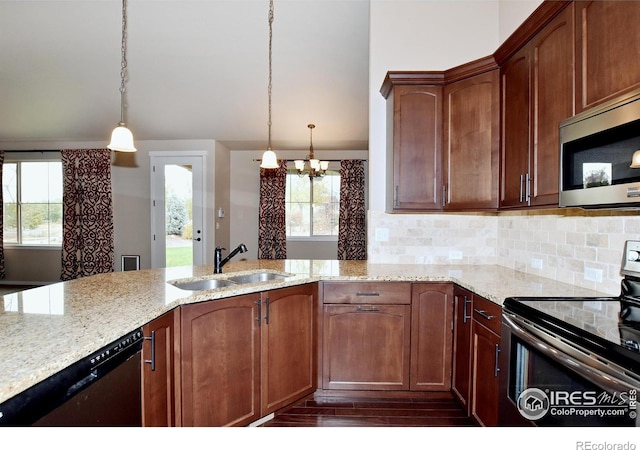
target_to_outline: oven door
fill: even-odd
[[[508,311],[503,311],[502,326],[501,378],[499,424],[517,426],[640,426],[637,416],[636,397],[640,384],[640,378],[621,367],[602,359]]]

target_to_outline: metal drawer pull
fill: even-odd
[[[495,350],[494,369],[494,378],[497,378],[499,374],[500,369],[499,368],[499,360],[500,348],[498,344],[495,344]]]
[[[466,295],[464,297],[463,320],[463,323],[466,324],[468,320],[472,318],[467,312],[467,305],[469,305],[473,302],[472,301],[468,299]]]
[[[355,309],[359,312],[377,312],[381,311],[377,308],[375,307],[363,307],[359,306]]]
[[[379,296],[381,295],[377,292],[358,292],[357,291],[356,296]]]
[[[151,365],[151,370],[154,371],[156,367],[155,362],[155,331],[151,331],[151,337],[144,337],[144,340],[150,340],[151,342],[151,359],[147,360],[144,360],[144,362]]]
[[[481,316],[487,320],[492,320],[495,316],[490,315],[488,314],[483,310],[479,310],[474,308],[474,312]]]

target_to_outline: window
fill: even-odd
[[[62,175],[62,163],[58,161],[11,161],[7,160],[3,165],[3,227],[5,244],[30,245],[43,245],[60,246],[62,242],[62,194],[63,190]]]
[[[294,171],[290,171],[287,175],[285,204],[286,208],[287,238],[330,238],[337,239],[338,233],[339,206],[340,200],[340,177],[339,172],[330,170],[322,177],[314,178],[312,183],[307,175],[300,176]]]

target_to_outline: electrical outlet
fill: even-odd
[[[389,240],[389,230],[386,228],[376,228],[375,231],[375,240],[379,242],[385,242]]]
[[[455,250],[451,250],[449,253],[449,259],[452,260],[459,260],[463,259],[463,252],[461,251]]]
[[[602,270],[593,268],[585,267],[584,272],[584,279],[589,281],[593,281],[599,283],[603,282],[602,281],[603,272]]]
[[[543,265],[543,261],[540,259],[536,258],[532,258],[531,261],[531,267],[535,269],[542,269]]]

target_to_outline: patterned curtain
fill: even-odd
[[[3,189],[0,188],[0,278],[5,278],[6,274],[5,269],[5,263],[3,241]],[[0,150],[0,186],[3,186],[3,180],[2,176],[3,172],[4,152]]]
[[[260,169],[260,193],[259,216],[258,259],[286,259],[286,213],[285,204],[286,184],[287,164],[286,160],[280,160],[278,169]]]
[[[338,247],[338,260],[366,260],[366,234],[365,187],[364,161],[359,160],[342,160],[340,172],[341,179]]]
[[[111,167],[111,155],[109,149],[87,149],[83,150],[61,150],[63,173],[63,226],[62,271],[61,277],[63,281],[101,273],[113,272],[114,263],[114,232],[112,202]]]

